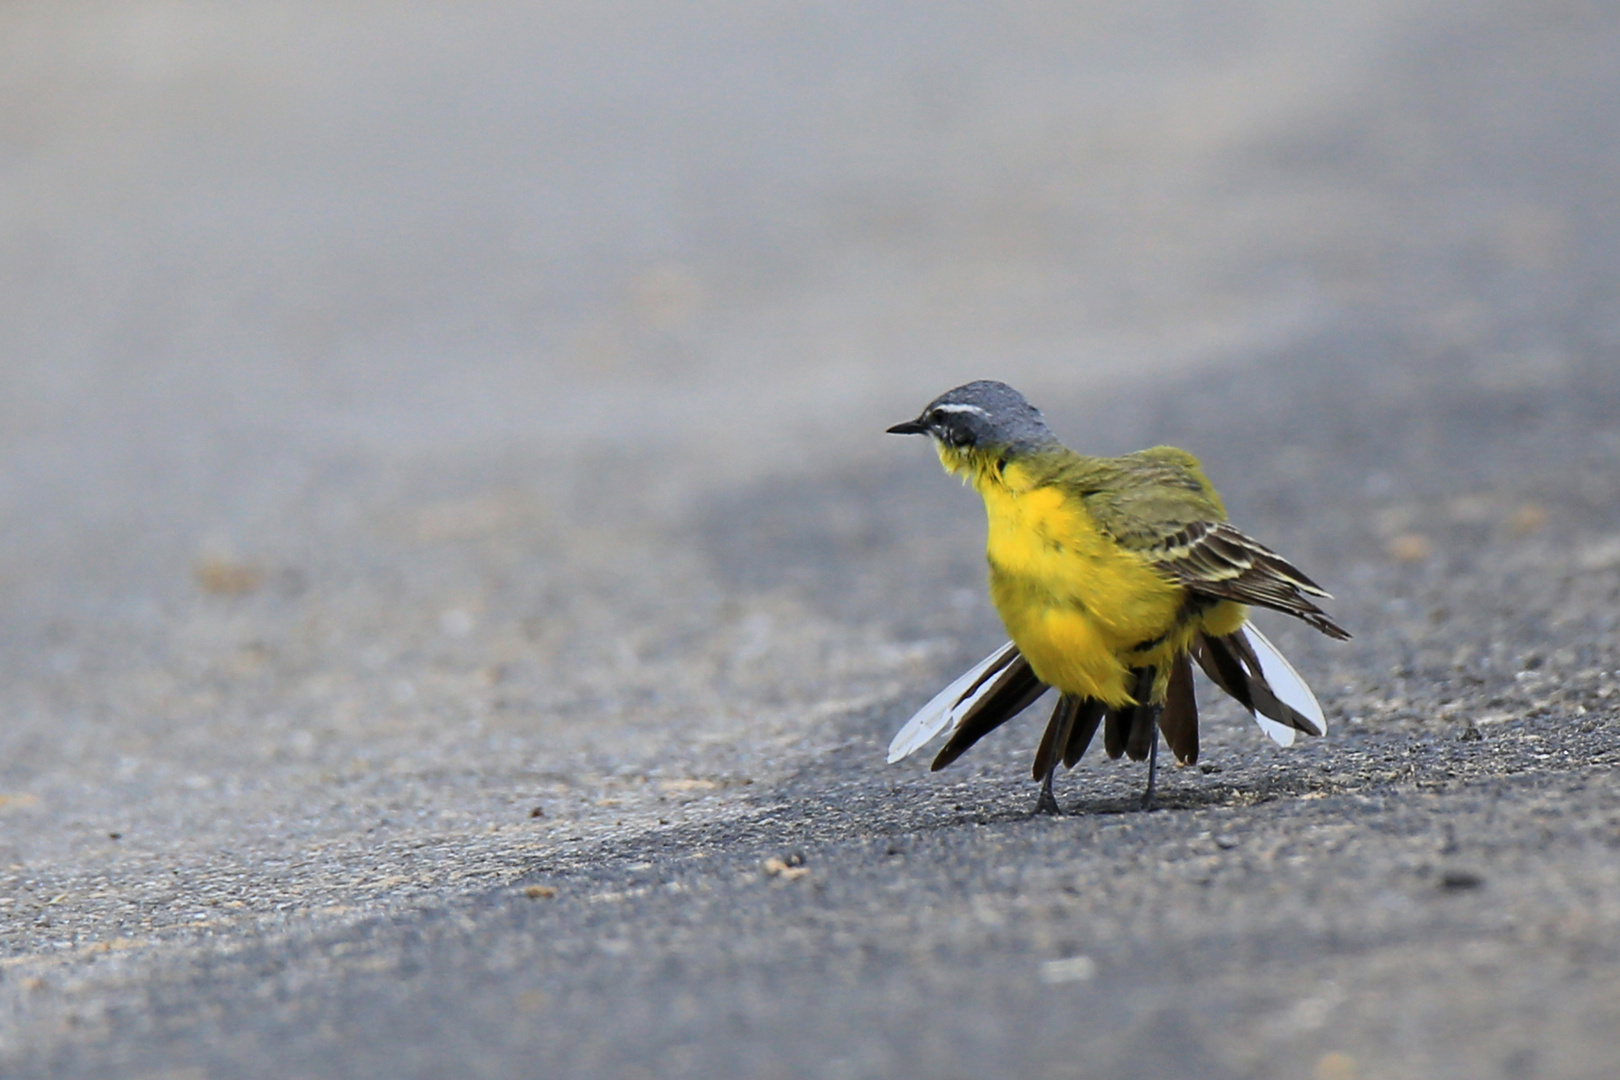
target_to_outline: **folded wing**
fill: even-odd
[[[1197,594],[1273,609],[1300,618],[1333,639],[1344,640],[1351,636],[1309,598],[1331,598],[1329,594],[1289,562],[1224,521],[1200,521],[1187,526],[1143,552],[1163,574]]]

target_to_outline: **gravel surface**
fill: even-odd
[[[1611,1077],[1620,1041],[1620,257],[1620,22],[1602,5],[1229,5],[1014,5],[1000,14],[844,5],[506,7],[266,6],[253,16],[175,5],[11,5],[0,17],[4,65],[0,448],[0,1072],[7,1076],[1155,1077]],[[1172,441],[1201,455],[1239,523],[1333,589],[1350,643],[1263,621],[1322,697],[1332,731],[1282,752],[1209,690],[1200,766],[1164,773],[1158,812],[1132,813],[1143,769],[1094,756],[1058,779],[1064,818],[1032,818],[1035,716],[1010,724],[945,773],[881,762],[887,737],[945,679],[1001,639],[982,587],[982,511],[916,444],[877,433],[969,376],[1003,377],[1028,391],[1071,445],[1103,453]]]

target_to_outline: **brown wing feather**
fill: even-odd
[[[1298,617],[1330,637],[1343,641],[1351,636],[1307,597],[1330,598],[1329,594],[1289,562],[1225,522],[1207,521],[1194,523],[1144,552],[1157,568],[1174,581],[1199,594],[1265,607]]]

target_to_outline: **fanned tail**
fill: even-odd
[[[1164,703],[1151,702],[1156,672],[1151,666],[1131,669],[1132,703],[1111,709],[1096,699],[1065,695],[1059,700],[1046,727],[1032,767],[1036,780],[1042,780],[1060,762],[1071,769],[1089,747],[1099,726],[1104,728],[1104,749],[1110,758],[1147,759],[1157,728],[1181,765],[1196,763],[1199,752],[1198,714],[1190,664],[1194,659],[1214,683],[1248,710],[1267,735],[1284,747],[1293,744],[1296,732],[1323,735],[1327,727],[1322,709],[1306,683],[1270,641],[1249,622],[1228,636],[1199,635],[1193,641],[1190,654],[1172,659]],[[907,757],[948,727],[952,734],[930,765],[935,772],[948,766],[985,736],[1027,708],[1047,690],[1016,646],[1009,641],[957,678],[905,724],[890,743],[888,759],[891,763]]]

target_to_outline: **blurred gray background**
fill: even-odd
[[[153,3],[7,3],[0,10],[0,1067],[17,1075],[1143,1076],[1607,1076],[1618,1055],[1620,786],[1614,785],[1620,409],[1620,10],[1588,2],[544,3]],[[1174,440],[1203,455],[1239,522],[1333,587],[1357,640],[1339,648],[1276,624],[1335,720],[1329,739],[1282,754],[1209,694],[1208,771],[1176,771],[1162,813],[1122,816],[1140,771],[1088,760],[1061,787],[1074,819],[1027,822],[1027,723],[944,775],[881,762],[887,735],[957,667],[999,640],[983,590],[980,511],[914,444],[879,434],[939,392],[975,376],[1014,382],[1077,448],[1108,453]],[[786,852],[807,858],[808,880],[758,869]],[[1243,874],[1213,869],[1262,848]]]

